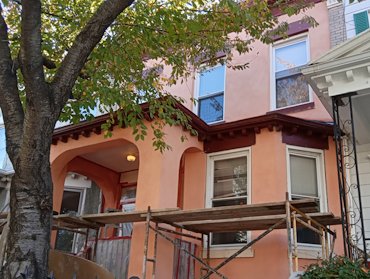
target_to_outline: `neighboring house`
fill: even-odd
[[[346,33],[348,39],[350,39],[364,31],[370,28],[369,24],[370,20],[370,0],[365,0],[361,1],[357,0],[352,1],[348,0],[343,0],[344,8],[345,19]]]
[[[370,109],[370,30],[366,30],[350,40],[344,43],[317,59],[311,61],[309,66],[303,70],[315,92],[317,93],[329,111],[334,117],[336,126],[346,134],[343,140],[344,146],[342,150],[338,148],[339,167],[339,174],[343,177],[340,185],[343,189],[344,200],[349,200],[349,206],[346,210],[350,216],[348,221],[349,225],[348,242],[352,239],[352,244],[358,245],[360,249],[369,251],[370,237],[370,151]],[[368,5],[370,1],[365,1]],[[364,238],[366,243],[364,248]]]
[[[101,212],[111,209],[129,211],[135,208],[139,210],[173,208],[189,209],[210,208],[233,205],[258,204],[284,201],[287,193],[290,200],[309,198],[316,200],[321,212],[333,212],[336,216],[341,214],[338,183],[336,147],[333,138],[332,118],[301,74],[301,68],[328,51],[333,43],[330,39],[328,6],[324,1],[305,12],[315,17],[320,25],[314,29],[299,21],[299,15],[289,18],[288,38],[277,38],[271,46],[256,42],[252,52],[235,58],[235,63],[250,62],[250,68],[244,71],[234,71],[221,64],[194,74],[194,79],[189,79],[171,88],[171,92],[188,100],[193,97],[198,99],[197,103],[188,102],[179,108],[191,117],[192,124],[198,132],[198,137],[191,136],[180,127],[165,127],[166,141],[173,149],[162,154],[153,150],[150,132],[145,141],[135,141],[131,129],[113,127],[113,136],[107,139],[102,136],[101,125],[106,120],[106,116],[99,116],[93,121],[59,128],[55,130],[51,152],[51,164],[54,187],[54,211],[63,212],[63,203],[66,199],[66,178],[68,173],[82,175],[93,181],[101,191]],[[254,278],[289,278],[287,230],[277,230],[244,252],[220,270],[228,278],[244,278],[248,273]],[[145,227],[143,223],[135,223],[131,234],[131,225],[122,225],[118,228],[105,230],[101,236],[107,238],[111,246],[117,249],[107,255],[102,264],[112,270],[127,264],[120,277],[142,275]],[[186,263],[187,273],[180,266],[179,249],[175,249],[168,243],[159,239],[156,263],[156,278],[199,278],[200,266]],[[222,260],[259,235],[258,231],[240,232],[211,234],[209,256],[211,265],[215,266]],[[302,268],[323,255],[319,237],[303,228],[297,235],[298,244],[297,253]],[[119,250],[118,241],[129,237],[130,244],[128,248],[129,259],[122,260],[125,264],[114,264],[123,252]],[[197,251],[198,256],[206,258],[207,251],[200,250],[202,246],[200,241],[189,243],[189,239],[180,237],[177,241],[185,241],[181,245]],[[341,226],[332,226],[337,232],[338,238],[335,244],[335,253],[343,254],[342,231]],[[189,139],[182,143],[179,139],[185,133]],[[84,202],[75,198],[76,209]]]

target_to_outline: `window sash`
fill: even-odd
[[[214,67],[206,69],[198,73],[198,98],[210,96],[216,94],[225,90],[225,65],[219,65]],[[213,83],[213,86],[207,86],[208,83]],[[216,81],[213,80],[216,78]]]
[[[295,95],[297,94],[290,93],[289,86],[288,87],[283,84],[280,85],[280,91],[278,92],[277,82],[282,79],[291,77],[301,75],[301,69],[309,62],[310,58],[309,46],[308,37],[305,35],[281,44],[276,45],[272,47],[272,66],[271,73],[272,77],[271,92],[271,108],[272,110],[284,108],[298,105],[310,102],[312,99],[311,92],[307,82],[306,82],[305,86],[302,84],[299,91],[301,94]],[[277,52],[285,48],[288,48],[293,46],[293,50],[296,54],[301,49],[305,51],[304,55],[306,62],[304,63],[298,59],[296,61],[287,59],[286,64],[287,64],[286,69],[282,69],[282,67],[278,67],[276,63],[282,64],[281,60],[278,62]],[[300,48],[294,49],[294,46],[304,43],[304,48]],[[289,92],[288,96],[284,97],[284,88]],[[282,99],[279,96],[283,96],[283,100],[284,101],[280,102],[277,100]],[[282,57],[286,56],[286,53],[281,53]],[[306,90],[306,86],[307,88],[307,93]]]
[[[288,157],[289,167],[288,169],[289,173],[288,177],[289,181],[289,191],[291,199],[304,199],[308,198],[316,200],[318,203],[320,212],[325,212],[326,208],[325,182],[323,176],[324,170],[322,170],[324,165],[324,161],[322,152],[314,150],[304,149],[294,149],[288,148]],[[291,180],[291,169],[292,171],[291,162],[291,156],[295,156],[304,158],[315,159],[316,179],[317,195],[312,195],[294,194],[292,187]],[[302,228],[297,231],[298,243],[300,245],[316,246],[321,244],[320,237],[317,237],[316,234],[307,228]]]
[[[205,122],[210,123],[221,121],[224,119],[224,92],[220,92],[222,93],[217,93],[207,96],[200,97],[198,101],[198,113],[199,117],[203,119]],[[222,104],[218,105],[222,106],[221,110],[214,109],[213,108],[211,113],[203,115],[203,111],[202,108],[205,109],[202,105],[203,102],[209,99],[216,98],[218,97],[222,97]]]
[[[207,207],[212,208],[219,207],[213,203],[235,203],[234,206],[240,203],[245,204],[250,204],[250,197],[249,193],[250,189],[250,162],[249,151],[238,151],[230,153],[221,152],[222,154],[218,155],[214,155],[209,157],[208,171],[209,171],[207,186]],[[231,175],[231,180],[240,178],[238,177],[232,178],[236,175],[239,175],[246,179],[246,191],[235,193],[229,193],[235,196],[214,197],[215,187],[215,163],[219,161],[225,161],[234,159],[241,159],[245,164],[246,168],[245,173],[235,174]],[[215,247],[232,246],[236,246],[245,243],[249,240],[249,233],[245,231],[242,231],[234,233],[215,233],[210,235],[211,239],[211,246]],[[232,206],[234,205],[218,205],[221,206]]]

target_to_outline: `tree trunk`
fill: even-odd
[[[50,237],[52,221],[52,183],[50,167],[50,151],[51,139],[55,122],[51,114],[38,112],[45,115],[36,119],[26,119],[25,124],[22,144],[19,156],[14,167],[15,174],[12,180],[10,192],[11,197],[10,210],[10,222],[7,246],[7,256],[6,263],[3,269],[3,276],[0,278],[9,279],[19,278],[36,279],[45,279],[48,275],[48,254],[50,246]]]

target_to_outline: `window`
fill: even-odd
[[[309,60],[308,42],[306,37],[282,44],[277,45],[273,47],[273,55],[272,68],[273,70],[271,103],[272,109],[278,109],[310,102],[311,100],[310,92],[308,84],[301,73],[301,67],[305,65]]]
[[[354,20],[356,35],[368,29],[369,29],[369,11],[365,10],[367,11],[360,12],[353,15],[354,19]]]
[[[218,65],[218,66],[201,71],[198,75],[196,84],[197,84],[196,94],[198,99],[197,105],[195,107],[196,112],[202,120],[208,123],[218,122],[224,120],[224,102],[225,80],[225,65]]]
[[[63,191],[62,203],[61,207],[60,214],[67,214],[73,212],[77,214],[80,214],[83,207],[82,205],[85,193],[84,194],[84,190],[68,188]],[[77,252],[76,241],[77,237],[75,233],[69,231],[63,230],[58,230],[57,235],[56,243],[55,245],[55,249],[67,252]]]
[[[288,148],[289,180],[291,200],[295,200],[305,198],[315,199],[318,203],[321,211],[326,211],[325,186],[323,175],[323,164],[322,153],[306,149],[296,149]],[[301,228],[297,230],[297,237],[298,243],[305,244],[321,244],[320,236],[307,228]]]
[[[207,203],[207,207],[214,207],[238,205],[242,205],[250,203],[250,179],[249,172],[250,164],[248,154],[249,150],[230,153],[219,153],[215,155],[210,155],[208,159]],[[211,245],[231,244],[246,243],[248,240],[248,236],[247,232],[242,231],[235,233],[213,233],[211,237]]]

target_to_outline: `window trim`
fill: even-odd
[[[310,158],[314,158],[316,161],[316,165],[318,188],[318,192],[320,203],[320,212],[327,212],[328,208],[327,191],[326,179],[325,166],[325,155],[323,150],[319,149],[310,148],[288,145],[286,146],[287,176],[287,188],[289,196],[289,200],[291,200],[292,193],[290,175],[290,155],[293,155]],[[317,258],[318,247],[321,247],[321,245],[315,244],[302,243],[298,243],[298,249],[298,253],[300,254],[304,253],[308,259],[307,250],[312,250],[316,256],[312,258]]]
[[[241,148],[230,150],[211,153],[207,155],[207,170],[206,187],[205,204],[205,208],[212,208],[212,201],[214,189],[213,184],[214,161],[219,160],[231,159],[240,157],[245,156],[247,159],[247,184],[248,182],[247,189],[247,204],[252,204],[252,199],[251,186],[252,180],[251,176],[252,172],[251,163],[251,146],[246,148]],[[211,240],[210,248],[215,249],[225,247],[225,248],[230,247],[230,248],[235,247],[239,247],[245,245],[245,243],[225,244],[220,244],[214,245]],[[247,236],[248,242],[252,241],[251,240],[251,233],[252,232],[248,231]]]
[[[196,72],[195,76],[194,91],[194,99],[196,100],[194,104],[193,105],[193,113],[200,117],[199,112],[199,102],[200,96],[199,98],[200,82],[200,75],[202,71],[205,71],[214,69],[218,67],[225,67],[224,73],[224,77],[223,98],[223,118],[220,120],[212,122],[208,122],[209,125],[214,124],[220,123],[225,121],[225,111],[226,97],[225,99],[226,91],[226,65],[219,64],[209,67],[203,67],[202,70]],[[220,92],[214,92],[210,94],[206,96],[209,97],[215,96],[220,94]]]
[[[297,43],[305,41],[306,45],[307,63],[311,60],[310,53],[309,34],[306,32],[301,34],[290,37],[286,39],[277,41],[270,46],[270,55],[271,59],[270,60],[270,111],[277,111],[304,105],[308,104],[313,102],[313,93],[312,89],[308,84],[309,90],[309,101],[293,105],[279,108],[276,107],[276,86],[275,63],[275,50],[281,48],[296,44]]]

